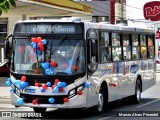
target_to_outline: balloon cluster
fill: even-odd
[[[54,84],[53,86],[52,84],[52,87],[53,91],[51,92],[56,93],[58,93],[61,92],[59,93],[63,92],[65,87],[66,87],[66,83],[64,82],[60,82],[59,79],[55,79]]]
[[[44,45],[48,44],[47,43],[47,40],[45,39],[43,39],[40,37],[36,38],[32,38],[31,41],[32,41],[31,44],[33,48],[34,51],[37,52],[38,55],[41,55],[42,53],[43,50],[44,52]]]
[[[22,76],[21,79],[22,80],[14,80],[13,83],[15,85],[19,85],[19,89],[22,90],[26,87],[30,85],[28,84],[30,83],[26,82],[26,76]],[[11,78],[7,78],[7,80],[5,84],[7,85],[5,86],[11,86]],[[10,92],[13,92],[14,90],[14,88],[12,88],[11,87]]]
[[[5,85],[7,86],[11,86],[11,78],[7,78]],[[16,89],[12,88],[11,87],[10,92],[14,92],[15,90]]]
[[[80,66],[74,65],[73,66],[73,62],[70,58],[67,63],[69,64],[63,64],[62,66],[66,69],[66,73],[68,73],[68,74],[72,71],[70,70],[74,71],[78,71],[79,67]]]
[[[51,62],[47,61],[43,63],[42,61],[41,65],[44,70],[46,75],[54,75],[54,68],[59,66],[58,65],[56,62]]]
[[[21,79],[22,80],[15,80],[14,79],[13,84],[18,85],[19,85],[19,89],[22,90],[26,87],[30,86],[29,85],[28,81],[27,83],[26,80],[26,76],[22,76]]]
[[[53,86],[51,83],[52,82],[47,82],[46,84],[42,84],[42,86],[40,83],[36,82],[35,85],[37,87],[41,87],[41,92],[45,92],[48,88],[48,87],[52,87],[53,90],[51,91],[54,93],[59,93],[60,91],[60,93],[64,91],[64,87],[66,87],[66,83],[64,82],[60,82],[59,79],[55,79],[54,84]]]

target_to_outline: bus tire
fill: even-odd
[[[37,113],[45,113],[47,108],[43,108],[33,107],[34,112]]]
[[[134,104],[138,104],[140,102],[141,98],[141,86],[142,86],[140,81],[141,80],[137,79],[135,89],[135,93],[132,97],[132,100]]]
[[[104,93],[106,93],[104,90],[106,89],[102,90],[104,89],[102,87],[98,95],[98,103],[94,108],[94,109],[96,112],[97,113],[101,113],[106,110],[107,105],[108,101],[107,97],[108,99],[108,95]]]

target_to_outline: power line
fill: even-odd
[[[118,17],[119,19],[125,19],[125,20],[133,21],[133,22],[152,23],[151,21],[140,21],[145,19],[127,19],[126,17],[125,18],[123,18],[119,16],[116,16],[114,15],[115,17]],[[92,8],[94,10],[105,14],[110,16],[110,14],[96,9],[98,9]],[[142,9],[140,8],[124,4],[125,5],[130,7],[132,7],[137,9]],[[79,5],[85,5],[75,1],[73,1],[71,0],[72,2],[75,2],[76,4],[79,4]],[[96,5],[97,7],[100,7],[100,6]],[[88,1],[84,1],[89,3]],[[129,13],[133,13],[133,12],[129,12]],[[128,12],[126,11],[126,12]],[[91,4],[91,3],[90,4]],[[107,3],[106,3],[107,4]],[[95,4],[94,4],[95,5]],[[108,4],[109,5],[109,4]],[[103,8],[104,9],[104,8]]]

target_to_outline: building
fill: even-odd
[[[30,19],[51,19],[56,18],[56,19],[64,17],[78,16],[83,18],[85,19],[89,19],[89,21],[92,17],[92,6],[87,4],[79,4],[76,2],[68,0],[16,0],[16,8],[11,7],[8,13],[4,13],[4,11],[0,17],[0,63],[3,63],[4,61],[4,47],[5,39],[8,35],[12,33],[14,24],[16,21]]]

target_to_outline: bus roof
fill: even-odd
[[[83,20],[82,18],[78,17],[65,17],[67,18],[57,19],[48,19],[32,20],[19,21],[15,24],[22,23],[39,23],[44,22],[42,23],[47,22],[65,22],[72,23],[70,22],[75,23],[83,23],[85,24],[85,28],[88,29],[92,28],[95,29],[106,29],[112,31],[118,31],[133,32],[138,32],[142,33],[140,32],[147,33],[155,33],[154,29],[145,28],[141,28],[126,26],[116,25],[110,24],[107,22],[105,22],[95,23],[91,21]]]

